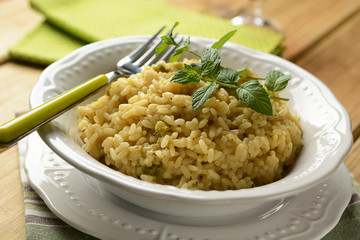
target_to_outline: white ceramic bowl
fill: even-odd
[[[120,197],[134,204],[147,209],[170,215],[192,217],[224,216],[234,214],[246,215],[258,211],[274,208],[286,198],[291,197],[314,186],[330,176],[338,167],[350,149],[352,142],[351,124],[347,112],[330,91],[322,82],[309,73],[297,66],[281,58],[272,55],[259,52],[234,44],[228,43],[221,50],[222,62],[224,66],[235,68],[245,67],[248,63],[254,71],[263,76],[269,71],[275,69],[285,72],[293,77],[285,91],[280,95],[291,99],[288,103],[292,113],[300,115],[303,132],[304,146],[294,168],[285,178],[270,184],[250,189],[222,191],[197,191],[150,183],[133,178],[111,169],[94,159],[81,149],[81,141],[74,141],[72,131],[77,128],[77,117],[75,108],[41,128],[38,132],[46,144],[57,154],[69,163],[87,175],[96,179],[108,190]],[[102,41],[87,45],[73,52],[45,69],[33,90],[30,99],[31,107],[35,107],[82,82],[99,74],[113,70],[118,59],[124,56],[145,40],[148,36],[133,36]],[[200,52],[211,45],[215,41],[208,39],[192,37],[192,48]],[[100,92],[86,102],[93,100],[105,92]]]

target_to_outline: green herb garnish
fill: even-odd
[[[235,89],[238,98],[247,106],[255,111],[265,115],[272,116],[273,112],[270,99],[285,100],[289,100],[275,96],[275,92],[280,92],[286,87],[291,76],[283,74],[282,72],[274,70],[269,72],[265,78],[261,78],[250,76],[251,72],[247,67],[243,69],[238,70],[222,67],[220,56],[218,50],[236,33],[236,29],[226,34],[200,55],[189,49],[190,41],[190,36],[181,44],[176,42],[173,35],[173,30],[180,23],[176,22],[170,31],[166,35],[162,36],[163,43],[157,48],[156,53],[158,54],[164,51],[170,45],[174,45],[176,48],[173,54],[170,58],[170,62],[176,61],[181,57],[184,52],[188,52],[201,59],[200,63],[185,64],[184,69],[175,74],[171,81],[184,85],[191,83],[197,83],[201,81],[208,82],[205,86],[198,88],[192,96],[192,106],[195,111],[208,100],[218,87],[230,88]],[[265,80],[265,88],[258,80]],[[239,82],[240,79],[247,79],[242,83]]]
[[[274,93],[275,92],[279,92],[285,89],[288,83],[288,82],[291,78],[291,76],[285,74],[279,71],[274,70],[269,72],[266,77],[265,85],[268,90],[271,94],[271,98],[275,99],[284,100],[288,100],[290,99],[280,98],[275,96]]]

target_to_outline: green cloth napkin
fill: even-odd
[[[339,222],[322,240],[353,240],[360,239],[360,195],[359,197],[360,191],[360,185],[351,174],[353,186],[353,193],[348,206],[345,210]]]
[[[42,23],[10,49],[10,54],[13,58],[46,65],[55,61],[81,46],[88,43],[111,38],[133,35],[151,35],[162,26],[167,25],[169,29],[177,21],[181,22],[176,31],[183,34],[217,39],[233,29],[239,29],[231,41],[257,50],[270,53],[279,54],[284,47],[280,45],[283,40],[283,35],[264,29],[246,25],[235,27],[226,19],[187,10],[159,2],[154,0],[58,0],[30,0],[31,6],[46,17],[46,21]]]

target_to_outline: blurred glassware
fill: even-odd
[[[263,14],[262,6],[263,0],[249,0],[249,1],[245,9],[237,16],[231,19],[231,23],[236,26],[247,24],[265,28],[282,34],[283,32],[281,25],[275,20],[273,19],[266,18]]]

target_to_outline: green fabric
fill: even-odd
[[[16,59],[39,64],[46,65],[50,64],[54,62],[87,43],[74,37],[55,27],[46,21],[38,26],[21,40],[14,46],[10,50],[10,56]]]
[[[322,240],[343,240],[360,239],[359,231],[360,229],[360,202],[356,202],[358,203],[348,206],[347,208],[343,214],[340,221],[339,222],[334,229],[327,234]]]
[[[359,197],[360,191],[360,186],[356,179],[351,175],[352,180],[353,192],[349,205],[345,210],[341,217],[339,223],[321,240],[351,240],[360,239],[360,195]]]
[[[10,49],[10,56],[17,59],[43,64],[49,64],[64,56],[80,46],[88,43],[111,38],[133,35],[147,35],[152,34],[163,25],[172,26],[175,21],[181,22],[176,32],[183,34],[217,39],[231,30],[238,29],[237,33],[230,41],[261,51],[279,54],[283,48],[279,48],[283,39],[283,35],[261,28],[245,25],[236,27],[231,24],[229,20],[213,16],[195,12],[172,6],[152,0],[56,0],[30,0],[31,6],[46,16],[47,20],[31,32]]]
[[[43,225],[27,224],[26,226],[27,240],[66,240],[64,239],[71,240],[71,239],[78,240],[96,240],[97,238],[91,236],[77,230],[67,225],[68,226],[49,226]]]

